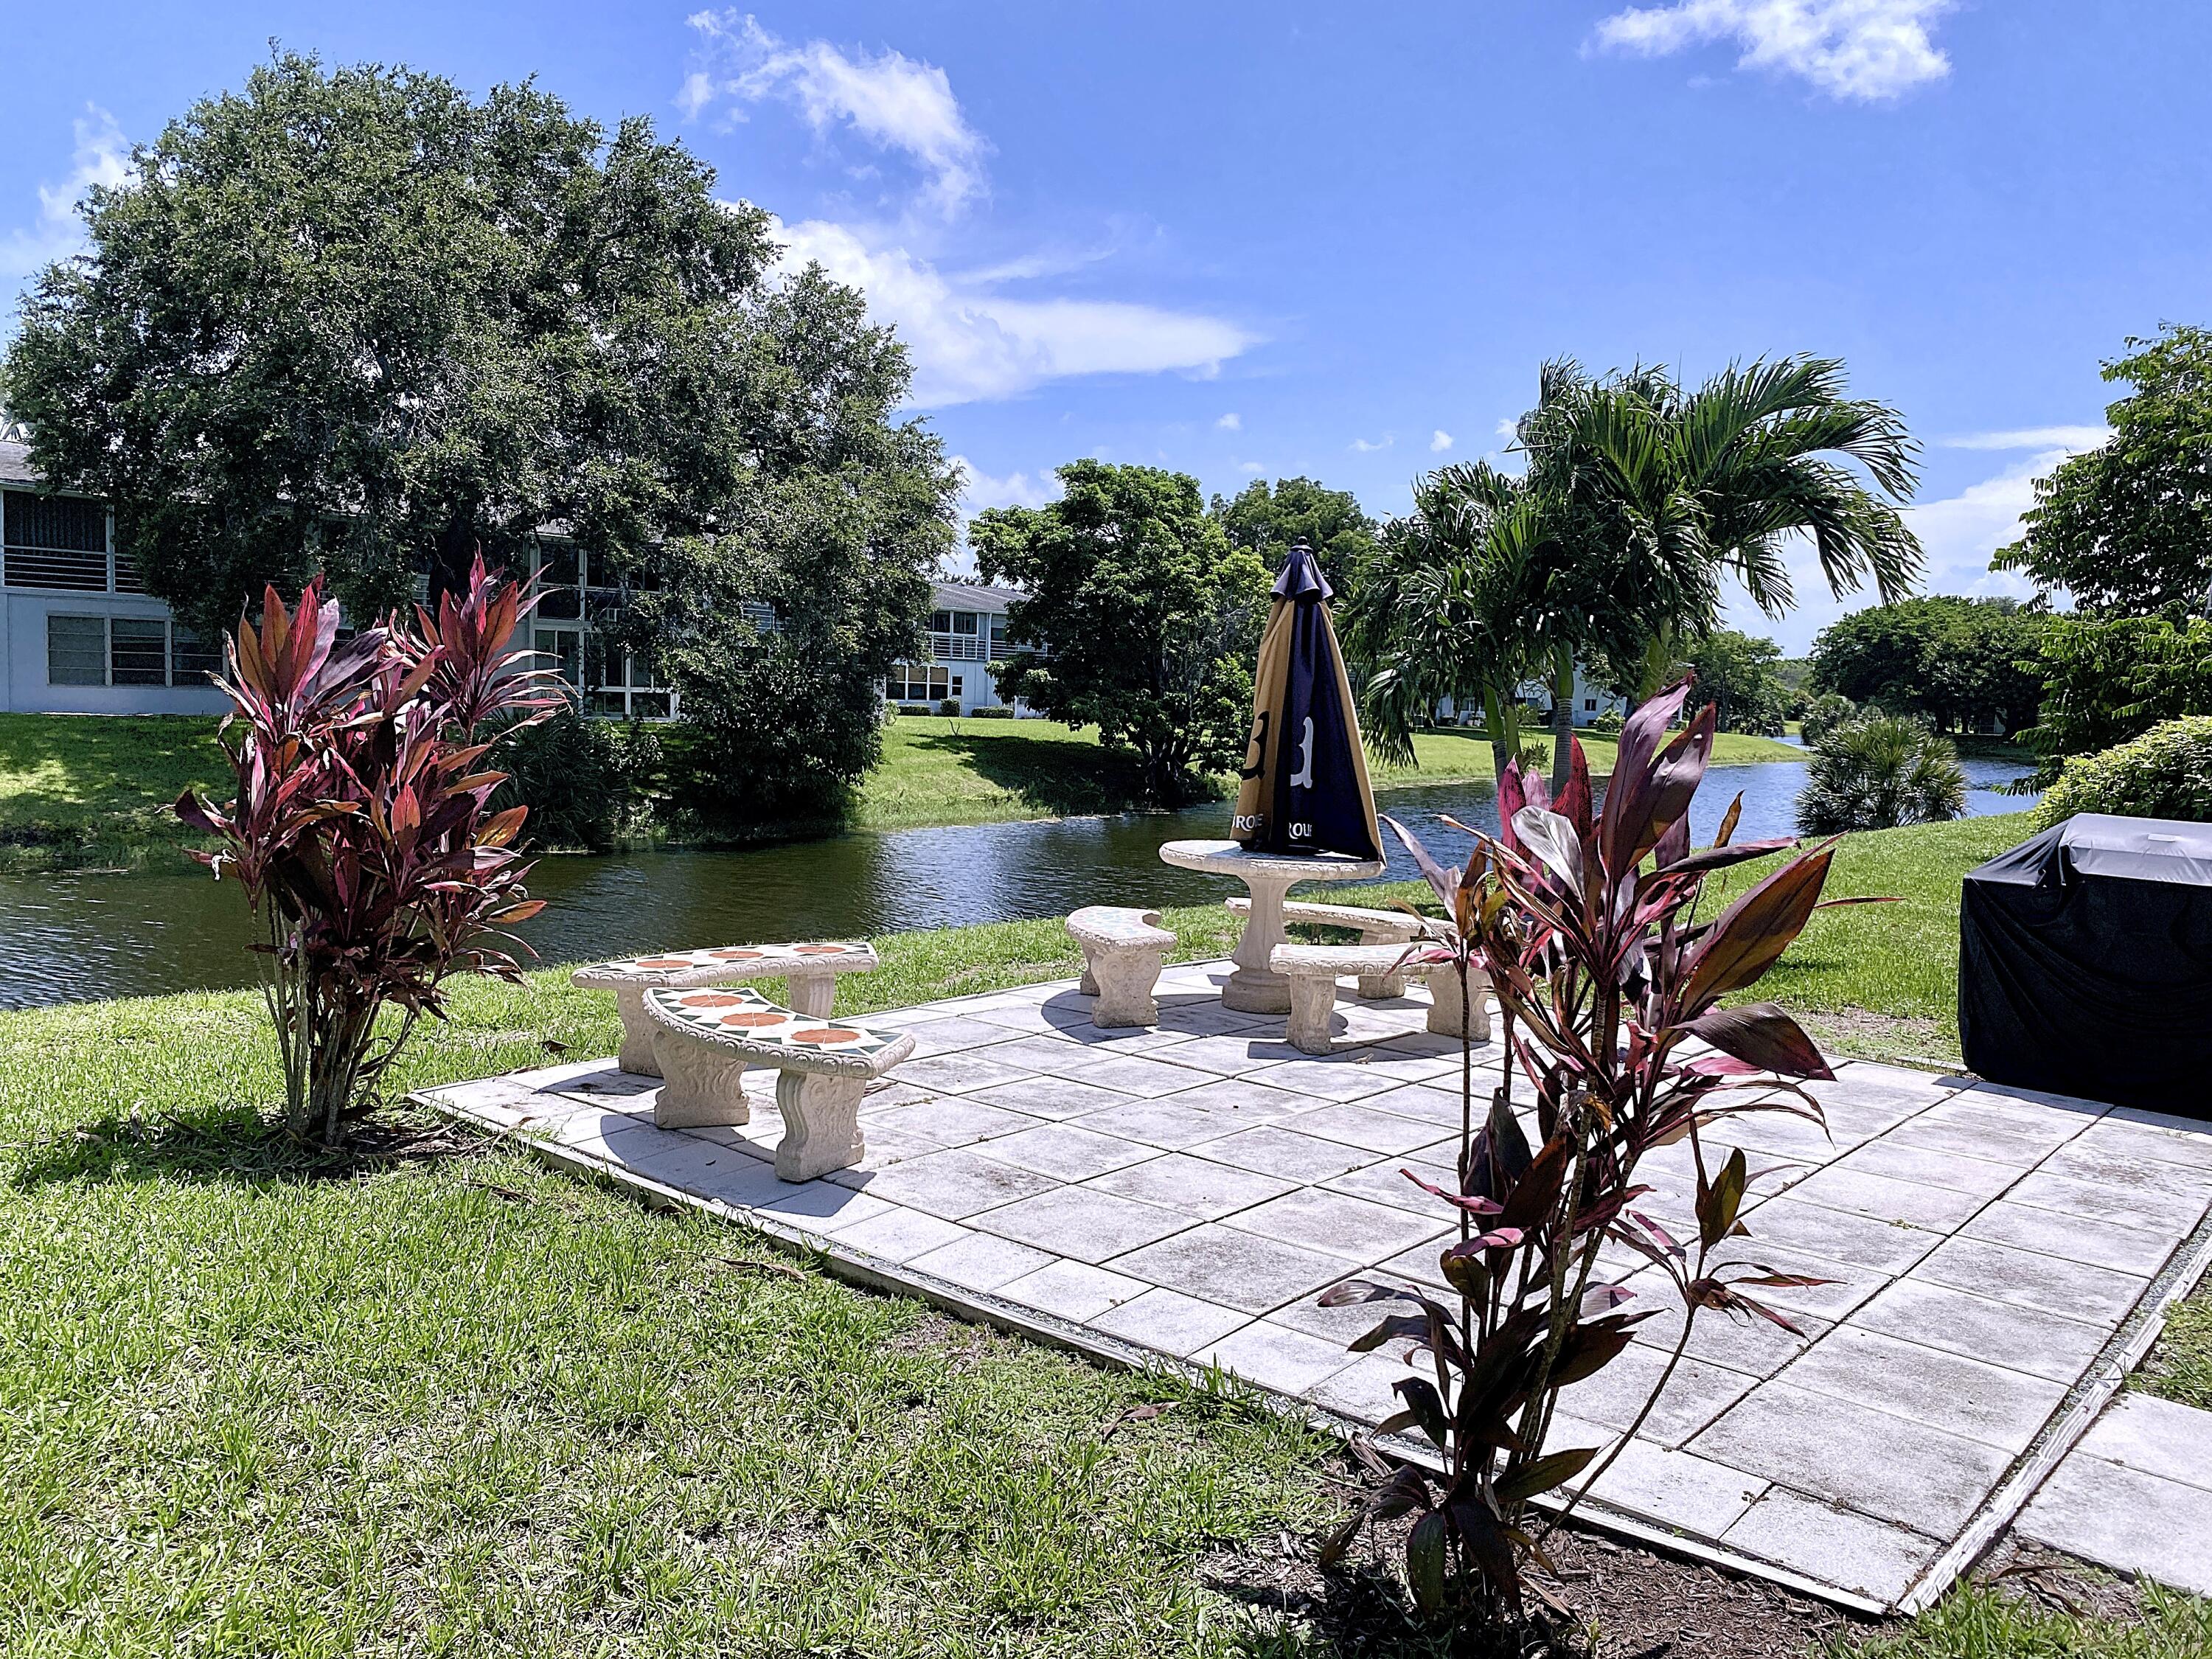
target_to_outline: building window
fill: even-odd
[[[223,665],[220,652],[204,644],[198,637],[180,624],[172,623],[170,659],[172,684],[180,686],[197,686],[221,671]]]
[[[1583,706],[1585,712],[1595,712],[1598,707],[1598,700],[1593,696],[1584,699]]]
[[[48,683],[54,685],[98,686],[106,684],[107,654],[106,619],[101,617],[74,616],[50,613],[47,618],[48,647]]]
[[[19,489],[4,491],[4,582],[8,586],[104,592],[110,586],[106,514],[104,504],[73,497],[47,497]]]
[[[885,682],[885,698],[894,702],[935,702],[963,696],[964,676],[951,673],[942,665],[895,665]]]
[[[109,620],[109,683],[115,685],[159,686],[167,684],[168,659],[167,625],[165,620],[118,617]]]
[[[538,659],[538,667],[553,670],[573,688],[580,689],[582,682],[582,632],[577,629],[536,629],[532,643]]]

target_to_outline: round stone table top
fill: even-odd
[[[1361,880],[1382,874],[1386,867],[1382,860],[1363,860],[1340,854],[1296,854],[1253,851],[1231,840],[1182,840],[1163,843],[1158,854],[1166,864],[1201,872],[1235,877],[1300,880]]]

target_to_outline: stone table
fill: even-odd
[[[1245,883],[1250,896],[1250,912],[1232,958],[1237,965],[1223,991],[1223,1003],[1230,1009],[1245,1012],[1287,1013],[1291,1005],[1290,981],[1273,970],[1269,959],[1274,948],[1286,940],[1283,904],[1289,889],[1300,882],[1319,880],[1355,881],[1382,874],[1384,861],[1330,853],[1301,855],[1252,851],[1231,840],[1187,840],[1165,842],[1158,850],[1164,862],[1184,869],[1235,878]]]

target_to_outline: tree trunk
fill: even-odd
[[[1509,766],[1517,758],[1521,746],[1518,722],[1508,716],[1506,702],[1495,688],[1486,688],[1481,694],[1486,730],[1493,751],[1494,776],[1502,780]]]
[[[1574,730],[1575,662],[1572,650],[1562,645],[1556,653],[1552,717],[1553,750],[1551,775],[1551,792],[1555,801],[1566,787],[1570,773],[1570,757]]]

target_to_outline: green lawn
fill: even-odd
[[[132,867],[171,859],[195,842],[166,810],[185,786],[228,797],[229,773],[216,745],[214,718],[0,714],[0,872],[57,867]],[[1100,749],[1095,734],[1048,721],[955,720],[903,716],[886,732],[884,758],[857,791],[852,827],[876,830],[1124,811],[1139,799],[1133,768]],[[1419,769],[1377,769],[1380,783],[1448,782],[1492,777],[1488,744],[1466,733],[1438,731],[1418,738]],[[1798,752],[1762,738],[1723,735],[1716,757],[1728,762],[1793,758]],[[1592,765],[1601,772],[1611,764],[1611,744],[1590,743]]]
[[[260,1127],[279,1087],[256,999],[230,993],[0,1014],[0,1651],[12,1656],[223,1654],[1115,1656],[1334,1653],[1208,1588],[1216,1565],[1245,1553],[1304,1552],[1343,1500],[1330,1445],[1223,1394],[1101,1370],[1063,1353],[944,1321],[915,1302],[854,1291],[745,1230],[655,1212],[476,1138],[430,1139],[412,1154],[323,1169],[276,1152]],[[404,1062],[395,1091],[612,1050],[612,1006],[546,970],[519,988],[471,982]],[[881,972],[840,981],[838,1008],[849,1012],[1073,973],[1075,957],[1058,923],[1041,921],[880,939]],[[2064,1638],[1961,1597],[1893,1637],[1883,1659],[2039,1659],[2096,1652],[2179,1656],[2202,1604],[2167,1603],[2154,1625],[2069,1623]],[[1172,913],[1184,956],[1224,951],[1231,918],[1210,906]]]

